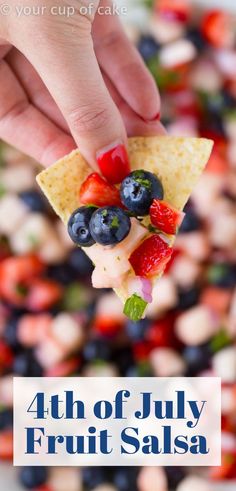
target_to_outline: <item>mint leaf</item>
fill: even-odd
[[[222,349],[229,345],[231,340],[227,332],[223,329],[222,328],[212,339],[210,344],[211,350],[214,352],[212,353],[216,353]]]
[[[65,288],[64,295],[62,301],[62,308],[70,312],[80,311],[81,309],[85,308],[88,304],[90,299],[89,298],[88,290],[81,284],[78,282],[76,282],[69,285],[69,286]]]
[[[148,304],[141,297],[136,294],[134,294],[129,298],[128,298],[125,304],[124,309],[124,314],[133,321],[137,321],[141,319]]]

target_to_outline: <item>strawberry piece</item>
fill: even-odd
[[[190,16],[191,12],[191,7],[188,0],[158,0],[156,8],[157,13],[167,20],[181,22],[187,22]]]
[[[183,219],[184,214],[180,212],[164,201],[155,199],[152,204],[150,210],[150,216],[152,224],[161,231],[166,233],[172,235],[176,234],[177,230]]]
[[[233,31],[232,20],[230,14],[219,10],[213,10],[207,12],[203,18],[202,24],[201,28],[203,35],[210,44],[217,48],[228,48],[232,47],[234,41],[233,40],[234,36]]]
[[[4,431],[0,433],[0,461],[3,460],[9,460],[9,461],[13,459],[13,435],[11,430],[4,430]]]
[[[50,308],[58,302],[62,298],[63,291],[60,285],[54,281],[45,279],[35,279],[31,284],[29,292],[27,296],[26,303],[27,308],[32,311],[39,311],[46,310]]]
[[[161,347],[170,347],[179,348],[180,344],[175,335],[174,324],[177,316],[169,312],[167,315],[153,322],[150,327],[147,333],[147,339],[151,344],[152,348]]]
[[[234,479],[236,476],[236,455],[232,454],[224,453],[222,455],[222,462],[221,466],[212,468],[210,474],[210,478],[213,480],[219,481],[227,479]]]
[[[151,344],[147,341],[141,341],[134,344],[133,343],[132,349],[134,358],[136,362],[143,362],[148,361],[150,353],[152,349],[152,348]]]
[[[99,207],[106,206],[117,206],[122,207],[120,198],[119,191],[116,187],[110,184],[102,177],[97,173],[91,173],[82,185],[80,189],[80,199],[81,203],[87,205],[91,204],[95,205]]]
[[[18,306],[24,306],[29,284],[33,277],[37,276],[43,273],[45,267],[39,258],[34,255],[24,255],[26,256],[14,257],[9,257],[0,263],[0,294],[4,300]]]
[[[123,325],[122,321],[119,320],[111,316],[111,317],[103,315],[98,315],[95,320],[93,328],[97,332],[101,335],[105,336],[106,337],[111,337],[119,333],[122,329]]]
[[[41,314],[26,314],[21,316],[18,323],[18,336],[20,343],[26,347],[34,347],[40,342],[47,338],[51,327],[52,320],[52,316],[46,312]]]
[[[2,367],[3,369],[8,368],[12,365],[13,359],[13,354],[11,350],[7,344],[3,341],[0,338],[0,368]]]
[[[143,242],[130,256],[129,260],[137,276],[149,277],[157,275],[163,272],[167,263],[170,260],[173,250],[159,235],[152,235]]]

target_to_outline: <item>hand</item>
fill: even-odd
[[[159,95],[154,81],[144,65],[141,58],[124,33],[118,17],[113,15],[98,15],[98,6],[103,7],[111,6],[110,0],[95,0],[85,16],[81,14],[81,6],[87,8],[90,2],[83,0],[47,0],[47,5],[41,15],[36,15],[36,10],[40,5],[40,1],[28,0],[27,7],[32,11],[30,15],[24,14],[24,9],[20,12],[17,0],[8,0],[9,15],[0,15],[0,137],[32,156],[43,164],[48,165],[78,146],[85,157],[95,168],[97,164],[97,157],[105,152],[107,147],[113,148],[119,143],[126,144],[126,130],[129,135],[151,135],[165,132],[159,121],[160,105]],[[75,9],[72,16],[58,14],[69,7]]]

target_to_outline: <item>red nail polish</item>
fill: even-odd
[[[154,117],[150,119],[146,119],[142,117],[141,118],[142,120],[148,123],[148,122],[152,122],[159,121],[160,119],[160,112],[158,112]]]
[[[148,121],[156,121],[160,120],[160,112],[158,112],[153,118]]]
[[[116,184],[121,183],[124,178],[131,172],[127,151],[123,144],[118,144],[111,148],[106,151],[98,154],[97,159],[98,165],[103,175],[107,180],[110,184]]]

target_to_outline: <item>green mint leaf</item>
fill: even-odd
[[[226,330],[222,329],[211,339],[210,346],[213,353],[216,353],[222,349],[229,345],[231,340]]]
[[[136,294],[134,294],[129,298],[128,298],[125,304],[124,309],[124,314],[133,321],[137,321],[141,319],[148,304],[141,297]]]

